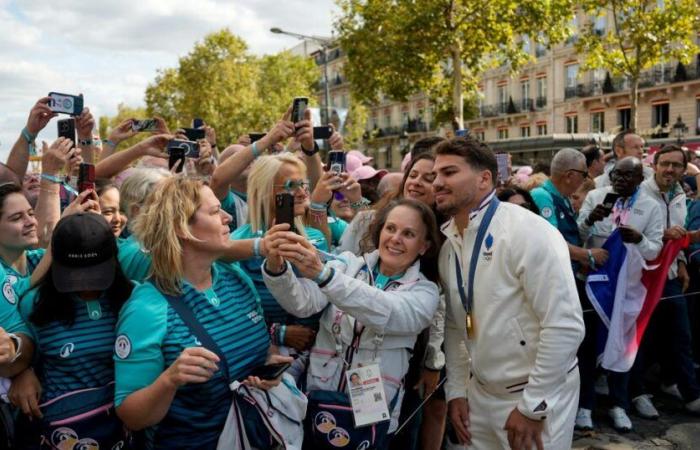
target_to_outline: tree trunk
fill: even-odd
[[[452,82],[452,107],[454,120],[460,129],[464,129],[463,114],[463,99],[462,84],[461,61],[461,53],[458,45],[454,45],[451,56],[453,69]]]
[[[637,131],[638,101],[638,91],[639,81],[638,77],[634,77],[636,78],[631,79],[631,100],[630,119],[630,123],[629,128]]]

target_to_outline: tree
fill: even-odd
[[[236,141],[238,136],[250,132],[267,130],[281,117],[296,96],[309,96],[312,102],[313,84],[319,76],[312,60],[286,52],[258,57],[249,53],[243,40],[225,29],[208,35],[185,56],[180,59],[177,67],[160,70],[156,78],[146,89],[145,97],[148,115],[161,115],[172,129],[188,126],[193,118],[198,117],[215,128],[222,147]]]
[[[603,68],[609,71],[615,76],[627,77],[631,87],[631,115],[630,128],[637,128],[637,115],[639,83],[643,72],[658,64],[675,61],[687,64],[700,49],[694,42],[694,36],[700,26],[700,8],[696,0],[583,0],[580,7],[590,17],[609,16],[613,27],[606,33],[596,32],[594,20],[589,21],[588,25],[584,27],[577,45],[578,50],[586,55],[582,67],[586,69]]]
[[[479,75],[485,68],[507,63],[515,71],[530,58],[523,49],[523,35],[530,35],[532,41],[546,43],[557,42],[567,36],[567,22],[573,13],[573,0],[523,0],[516,2],[508,0],[399,0],[388,2],[384,0],[338,0],[341,14],[335,25],[339,34],[338,43],[346,53],[348,60],[344,70],[353,88],[355,97],[364,103],[375,103],[380,92],[396,100],[403,100],[415,93],[426,92],[439,109],[448,108],[461,127],[463,123],[464,91],[475,90]]]
[[[117,115],[110,117],[104,116],[100,117],[98,126],[100,135],[102,139],[107,139],[111,130],[118,126],[122,122],[128,119],[140,119],[151,118],[147,114],[146,109],[142,107],[134,108],[121,103],[117,106]],[[119,148],[128,148],[150,135],[149,133],[141,133],[126,140],[121,143]]]

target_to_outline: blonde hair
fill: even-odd
[[[165,179],[147,198],[134,227],[134,233],[144,249],[150,252],[152,260],[150,272],[156,285],[162,292],[173,295],[178,295],[181,291],[181,280],[184,276],[181,238],[195,239],[189,229],[189,223],[201,204],[201,190],[204,185],[202,181],[178,176]]]
[[[171,176],[170,172],[164,169],[156,168],[136,168],[131,170],[129,174],[122,183],[120,189],[120,209],[126,214],[129,219],[127,226],[131,232],[135,225],[134,217],[132,217],[132,207],[137,205],[141,206],[144,202],[149,194],[153,191],[155,185],[165,178]]]
[[[526,182],[520,183],[520,187],[528,191],[530,191],[544,184],[549,178],[547,175],[541,172],[539,172],[530,176]]]
[[[271,224],[275,214],[274,199],[274,191],[275,177],[284,165],[291,165],[295,167],[302,173],[302,177],[306,178],[306,166],[299,158],[290,153],[260,156],[254,163],[249,174],[247,188],[248,220],[253,233],[265,232]],[[295,227],[302,235],[306,235],[302,217],[295,216]]]

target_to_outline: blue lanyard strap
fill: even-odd
[[[475,274],[479,253],[488,228],[497,209],[500,203],[497,197],[494,196],[491,201],[483,217],[478,229],[470,261],[469,274],[468,291],[465,295],[461,266],[457,254],[455,250],[455,267],[458,291],[464,308],[467,313],[471,313],[473,300],[473,287]]]

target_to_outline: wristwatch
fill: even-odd
[[[302,147],[304,146],[301,146],[302,152],[306,155],[310,157],[314,155],[319,152],[319,148],[316,142],[314,140],[314,145],[313,150],[307,150]]]
[[[14,363],[21,355],[22,354],[21,350],[22,346],[22,340],[20,337],[13,333],[8,333],[8,335],[15,345],[15,353],[14,357],[10,360],[10,363]]]

